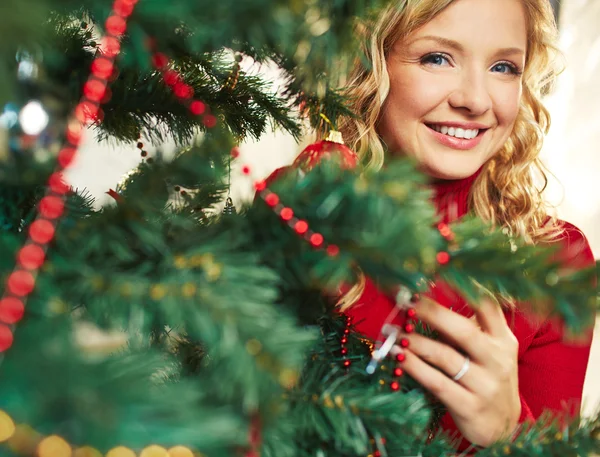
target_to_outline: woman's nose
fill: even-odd
[[[487,72],[476,70],[465,70],[460,76],[457,82],[457,86],[451,94],[448,101],[453,108],[460,109],[467,111],[469,115],[476,116],[481,115],[492,108],[492,100],[486,80]]]

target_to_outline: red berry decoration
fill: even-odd
[[[294,214],[292,209],[287,207],[286,207],[281,210],[280,217],[285,221],[289,221],[292,219],[293,215]]]
[[[39,269],[43,265],[45,258],[45,254],[43,249],[39,245],[33,244],[28,244],[20,250],[17,257],[19,262],[23,268],[32,270]]]
[[[313,247],[320,247],[323,243],[324,239],[322,235],[318,233],[314,233],[310,238],[310,242]]]
[[[10,275],[8,279],[8,287],[11,293],[20,297],[25,296],[29,294],[33,291],[35,284],[35,280],[33,276],[30,272],[23,270],[17,270]]]
[[[14,324],[21,320],[24,314],[24,305],[22,301],[14,297],[8,297],[0,300],[0,321],[1,321],[7,324]]]
[[[57,194],[62,195],[67,193],[70,187],[64,182],[62,174],[57,172],[52,174],[49,179],[48,184],[51,191]]]
[[[76,149],[71,147],[64,147],[59,153],[58,157],[58,161],[61,167],[66,168],[71,164],[76,154]]]
[[[205,115],[203,121],[204,125],[208,128],[212,128],[216,126],[217,122],[217,118],[215,116],[211,115]]]
[[[44,217],[48,219],[55,219],[59,217],[63,214],[64,210],[64,203],[62,199],[56,196],[49,195],[43,198],[40,203],[40,214]]]
[[[204,103],[196,100],[192,102],[191,102],[189,110],[195,115],[202,115],[205,111],[206,108]],[[166,81],[166,77],[165,75],[165,79]]]
[[[450,255],[446,252],[439,252],[436,257],[437,260],[440,265],[444,265],[448,263],[450,260]]]
[[[105,57],[101,57],[95,60],[92,64],[92,74],[96,77],[100,79],[107,79],[112,73],[115,66],[112,60],[108,59]]]
[[[38,219],[31,224],[29,231],[32,240],[40,244],[45,244],[49,242],[54,236],[55,230],[53,224],[49,221],[45,219]]]
[[[299,220],[295,225],[294,228],[297,234],[301,235],[305,234],[308,230],[308,224],[307,222],[303,220]]]
[[[327,254],[331,257],[334,257],[338,255],[340,250],[338,246],[334,245],[329,245],[326,249]]]
[[[106,21],[105,25],[106,27],[106,31],[110,34],[118,37],[124,34],[127,27],[126,22],[123,18],[117,15],[114,15],[109,17]]]
[[[10,348],[13,342],[13,336],[12,332],[8,326],[4,325],[0,325],[0,352],[3,352]]]
[[[393,381],[390,385],[391,390],[396,391],[398,391],[400,389],[400,385],[397,381]]]
[[[265,197],[265,201],[267,204],[268,205],[272,207],[276,206],[279,202],[279,198],[277,194],[273,193],[271,193]]]

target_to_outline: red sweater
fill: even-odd
[[[535,420],[544,410],[561,411],[568,403],[570,412],[579,412],[585,375],[590,351],[592,330],[576,343],[563,340],[563,327],[559,321],[536,322],[534,317],[518,310],[504,312],[507,320],[519,342],[518,363],[519,385],[522,409],[520,421]],[[394,306],[394,300],[379,291],[373,281],[367,279],[365,290],[360,299],[346,313],[352,316],[358,331],[373,340],[377,339],[383,323]],[[446,223],[455,220],[468,213],[468,196],[476,175],[469,178],[453,181],[446,181],[434,185],[434,201],[438,209],[440,219]],[[572,224],[561,222],[564,232],[560,241],[563,245],[562,257],[568,266],[581,267],[593,264],[594,258],[585,236]],[[439,282],[432,289],[429,295],[439,303],[467,317],[474,315],[465,300],[443,283]],[[459,433],[451,416],[447,413],[441,420],[440,428],[460,438],[458,451],[463,451],[470,445]]]

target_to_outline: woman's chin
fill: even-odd
[[[448,163],[444,163],[432,161],[428,161],[421,164],[421,169],[424,173],[432,178],[440,180],[458,180],[467,178],[472,176],[480,169],[482,165],[479,161],[467,163],[455,161]]]

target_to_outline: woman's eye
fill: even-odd
[[[522,74],[522,72],[515,65],[508,62],[502,62],[497,64],[492,67],[492,71],[495,71],[501,73],[517,75],[517,76]]]
[[[425,56],[421,59],[421,63],[424,64],[430,64],[438,66],[444,65],[444,62],[450,63],[448,57],[443,54],[437,53],[433,53]]]

